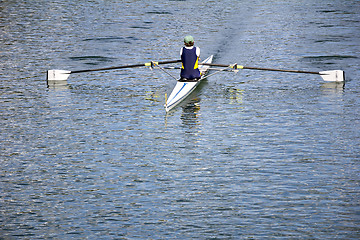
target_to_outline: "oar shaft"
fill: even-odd
[[[71,71],[71,73],[82,73],[86,72],[101,71],[112,70],[117,69],[128,68],[132,68],[145,66],[145,64],[136,64],[134,65],[130,65],[118,66],[103,68],[94,69],[82,70]]]
[[[93,69],[81,70],[71,71],[71,73],[80,73],[87,72],[100,71],[113,70],[117,69],[132,68],[138,67],[151,66],[151,62],[149,63],[145,63],[130,65],[117,66],[104,68]],[[181,60],[172,60],[168,61],[156,62],[156,64],[168,64],[181,62]]]
[[[284,72],[297,73],[314,74],[319,74],[319,72],[306,71],[296,70],[290,70],[278,69],[264,68],[250,67],[244,66],[241,68],[245,69],[254,70],[273,71]]]
[[[237,69],[245,69],[254,70],[271,71],[285,72],[298,73],[315,74],[321,74],[318,72],[307,71],[293,70],[275,69],[269,68],[250,67],[244,66],[237,66]],[[203,63],[201,64],[206,65],[220,67],[225,67],[234,68],[234,66],[233,65],[217,64],[213,64]]]

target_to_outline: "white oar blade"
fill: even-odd
[[[54,81],[66,81],[68,78],[71,72],[72,71],[62,70],[48,70],[47,75],[47,80]]]
[[[340,70],[331,70],[329,71],[325,71],[319,72],[324,81],[341,82],[345,81],[345,75],[344,71]]]

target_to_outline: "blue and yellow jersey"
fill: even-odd
[[[182,66],[180,75],[182,79],[183,78],[191,80],[192,79],[200,78],[200,72],[198,68],[198,65],[200,49],[197,47],[188,48],[184,46],[181,50],[181,54]]]

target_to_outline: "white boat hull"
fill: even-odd
[[[194,91],[201,81],[203,79],[206,77],[206,74],[210,66],[200,65],[199,68],[201,74],[201,78],[197,81],[188,81],[186,82],[178,81],[166,102],[165,107],[165,108],[167,112],[174,108],[175,107]],[[211,63],[213,58],[213,54],[205,60],[201,62],[203,63]]]

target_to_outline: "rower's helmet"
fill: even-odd
[[[189,35],[184,38],[184,43],[189,44],[189,43],[193,43],[194,42],[194,38],[191,36]]]

